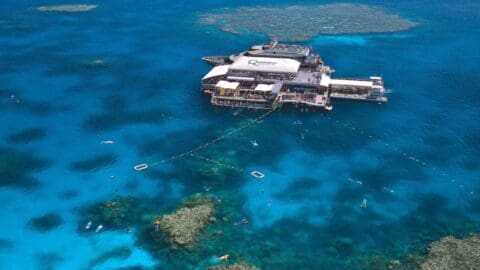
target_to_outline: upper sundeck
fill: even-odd
[[[246,52],[249,56],[266,57],[275,57],[296,58],[304,58],[310,54],[310,48],[305,46],[285,44],[280,44],[276,41],[272,41],[270,44],[264,45],[255,45],[251,47],[251,49]]]

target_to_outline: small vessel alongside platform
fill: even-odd
[[[321,108],[328,110],[332,109],[331,99],[343,99],[378,102],[382,103],[387,101],[382,77],[372,76],[367,79],[334,79],[330,77],[335,71],[324,64],[319,55],[314,53],[312,48],[304,46],[285,44],[279,44],[276,40],[267,45],[253,45],[250,50],[228,56],[206,56],[201,59],[214,67],[202,79],[202,90],[211,95],[211,103],[215,105],[259,109],[275,109],[289,103]]]

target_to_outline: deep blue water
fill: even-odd
[[[0,9],[0,269],[115,269],[128,266],[157,267],[164,269],[202,269],[210,257],[229,253],[233,260],[247,261],[265,269],[351,269],[359,257],[377,254],[399,259],[446,235],[462,235],[479,231],[480,181],[480,89],[478,82],[480,71],[480,6],[478,1],[398,1],[386,4],[382,1],[360,1],[382,7],[420,23],[415,29],[400,33],[371,35],[320,36],[303,43],[313,46],[338,77],[354,77],[380,74],[391,92],[385,105],[335,101],[333,111],[326,113],[287,109],[270,114],[260,123],[197,153],[246,169],[244,173],[226,170],[211,174],[205,173],[212,165],[196,159],[183,158],[139,172],[132,169],[135,164],[158,161],[212,139],[262,114],[248,111],[234,116],[231,110],[213,108],[199,89],[200,78],[211,68],[200,60],[200,56],[232,53],[269,40],[260,35],[237,36],[195,24],[196,12],[227,6],[266,4],[302,4],[297,1],[144,1],[101,1],[98,8],[84,13],[41,13],[34,10],[37,5],[66,3],[54,1],[17,1],[3,0]],[[212,186],[209,192],[225,200],[224,211],[236,217],[249,219],[249,225],[224,230],[229,233],[196,253],[180,254],[164,248],[154,253],[141,238],[135,226],[132,232],[105,229],[99,233],[82,233],[84,219],[82,209],[93,203],[121,195],[144,197],[159,214],[170,212],[184,198],[204,190],[203,186]],[[55,214],[61,219],[45,230],[33,228],[31,220],[49,213]],[[127,247],[132,254],[91,264],[98,256],[119,247]],[[253,180],[248,171],[260,170],[267,175],[262,181]],[[101,67],[90,64],[96,58],[105,61]],[[368,208],[359,208],[363,198],[368,200]],[[250,147],[252,138],[260,144],[258,148]],[[101,144],[106,140],[113,140],[115,144]]]

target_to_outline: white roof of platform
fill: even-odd
[[[278,58],[254,57],[241,56],[234,63],[230,65],[230,69],[234,70],[255,71],[265,72],[286,73],[297,73],[300,66],[300,62],[292,59]]]
[[[352,86],[367,87],[371,87],[373,86],[373,82],[371,81],[351,80],[337,79],[331,79],[330,82],[331,85],[335,84],[339,85]]]
[[[255,89],[255,91],[272,91],[274,87],[274,84],[258,84]]]
[[[331,77],[323,73],[321,77],[320,85],[325,87],[329,87],[331,81]]]
[[[212,68],[202,79],[202,80],[218,76],[227,74],[228,70],[228,67],[229,69],[230,65],[220,65]]]
[[[236,89],[239,85],[241,83],[237,82],[231,82],[220,80],[215,86],[220,88],[229,89]]]

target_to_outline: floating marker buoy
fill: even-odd
[[[265,176],[264,174],[258,171],[253,171],[252,170],[251,175],[256,178],[261,179]]]
[[[139,171],[144,170],[148,168],[148,164],[144,163],[143,164],[139,164],[135,166],[134,167],[135,170]]]

